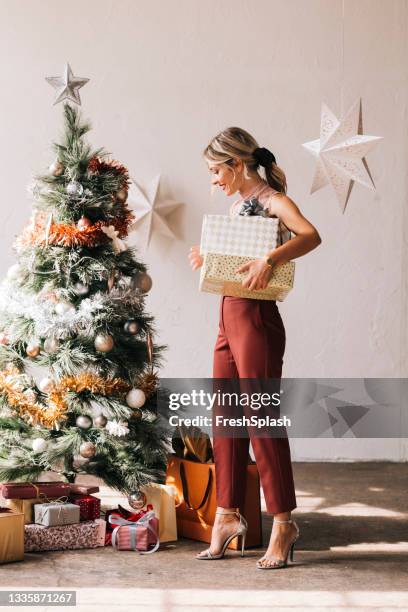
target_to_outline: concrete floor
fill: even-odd
[[[320,610],[408,610],[408,494],[408,465],[385,462],[361,463],[293,463],[298,507],[293,513],[298,523],[301,534],[294,556],[295,563],[287,569],[264,571],[255,569],[255,561],[261,556],[263,548],[249,550],[243,559],[233,550],[222,561],[195,561],[194,554],[207,546],[189,539],[166,545],[152,556],[143,556],[130,552],[117,552],[111,548],[62,552],[27,554],[24,562],[0,566],[0,589],[35,588],[77,589],[78,610],[150,610],[163,612],[225,610]],[[263,514],[264,544],[268,542],[271,526],[271,517]],[[117,501],[109,491],[103,491],[103,502]]]

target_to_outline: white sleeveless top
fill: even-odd
[[[244,197],[241,197],[233,202],[230,208],[230,216],[235,216],[239,214],[241,208],[245,201],[253,198],[257,200],[259,204],[264,210],[266,214],[264,215],[270,217],[277,218],[277,214],[271,214],[271,198],[279,192],[271,187],[269,185],[266,181],[262,181],[257,187]],[[282,244],[291,239],[291,232],[283,222],[282,220],[279,220],[279,229],[282,241]]]

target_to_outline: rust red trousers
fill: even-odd
[[[219,331],[214,350],[213,378],[223,379],[240,378],[256,379],[281,378],[286,339],[285,328],[275,301],[223,296],[220,301]],[[248,435],[229,437],[214,436],[213,440],[216,477],[217,505],[226,508],[243,508],[246,488],[246,467],[249,456],[249,443],[251,442],[264,494],[267,512],[273,514],[290,511],[296,508],[296,500],[289,442],[288,437],[260,437],[252,434],[252,428],[247,428]]]

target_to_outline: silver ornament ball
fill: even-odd
[[[136,510],[141,510],[145,506],[147,501],[146,494],[143,492],[139,490],[140,491],[135,491],[129,494],[128,497],[128,502],[131,507]]]
[[[136,335],[139,331],[140,328],[138,322],[135,320],[128,320],[124,325],[124,332],[132,335]]]
[[[126,401],[129,407],[136,409],[142,407],[145,403],[146,399],[146,395],[142,389],[133,388],[127,393],[126,397]]]
[[[49,338],[45,339],[43,347],[45,352],[49,354],[55,354],[59,349],[59,340],[53,337]]]
[[[96,336],[94,341],[94,345],[97,351],[102,352],[108,352],[112,350],[114,345],[114,343],[113,339],[111,335],[101,333]]]
[[[79,415],[76,419],[76,423],[77,427],[84,429],[89,429],[92,425],[92,420],[89,416],[85,415]]]
[[[52,379],[48,377],[44,377],[39,383],[39,389],[44,393],[48,393],[53,389],[54,383]]]
[[[78,196],[82,195],[83,191],[83,186],[77,181],[73,180],[71,181],[70,181],[66,187],[66,190],[68,194],[74,196]]]
[[[26,349],[26,353],[28,357],[34,358],[38,356],[40,352],[40,347],[38,343],[36,342],[31,342],[27,345]]]

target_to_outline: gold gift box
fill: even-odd
[[[15,513],[8,510],[6,511],[0,511],[0,564],[18,561],[24,560],[24,514],[20,513]]]
[[[242,297],[256,299],[272,300],[283,301],[293,287],[294,280],[295,262],[287,262],[274,268],[272,275],[267,287],[263,289],[250,290],[242,286],[242,282],[249,272],[237,273],[234,271],[243,264],[253,260],[253,257],[235,256],[209,252],[205,253],[200,275],[200,282],[199,289],[202,291],[230,296]]]

